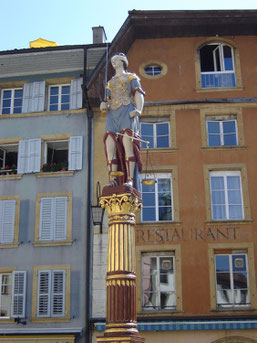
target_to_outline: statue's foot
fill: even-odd
[[[123,184],[126,186],[133,187],[133,180],[129,180],[125,183]]]

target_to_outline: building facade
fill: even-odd
[[[132,11],[112,43],[110,49],[110,56],[119,51],[126,53],[129,61],[129,70],[140,76],[142,87],[146,92],[144,110],[141,116],[141,136],[150,146],[142,145],[144,168],[141,179],[155,178],[156,183],[150,186],[141,185],[143,209],[137,219],[136,232],[137,276],[137,312],[139,333],[149,342],[219,342],[248,343],[257,341],[257,302],[256,283],[257,251],[256,230],[257,210],[255,197],[257,193],[256,170],[257,165],[256,144],[257,127],[256,66],[256,11]],[[104,330],[105,314],[105,274],[107,247],[107,220],[102,235],[95,228],[94,243],[93,320],[95,330],[94,339]],[[96,107],[94,176],[103,184],[107,183],[108,173],[102,166],[105,160],[102,142],[99,141],[99,135],[104,132],[105,117]],[[96,98],[102,76],[100,67],[93,81],[91,97]]]
[[[88,79],[104,52],[104,44],[93,44],[86,46],[72,46],[17,50],[0,52],[0,83],[1,95],[0,118],[0,299],[0,342],[85,342],[91,340],[88,323],[90,314],[90,243],[91,163],[91,141],[92,119],[83,91]]]

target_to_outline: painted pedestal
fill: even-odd
[[[135,213],[141,209],[142,203],[140,193],[132,187],[121,186],[115,187],[104,187],[102,196],[100,202],[101,206],[107,210],[109,217],[108,249],[106,287],[107,296],[106,317],[106,328],[103,337],[98,337],[96,342],[101,343],[103,342],[116,343],[120,342],[125,343],[133,342],[138,343],[144,342],[144,339],[138,335],[136,316],[136,279],[135,246]]]

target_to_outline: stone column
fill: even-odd
[[[142,203],[140,194],[134,188],[125,186],[119,186],[117,187],[105,187],[100,202],[101,206],[107,210],[109,217],[108,252],[107,261],[106,293],[107,297],[106,316],[106,328],[103,337],[98,337],[96,342],[100,343],[104,342],[115,343],[121,342],[126,343],[139,343],[144,342],[144,339],[138,335],[136,315],[136,268],[135,245],[135,213],[141,209]]]

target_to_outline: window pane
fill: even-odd
[[[9,91],[4,91],[3,93],[3,97],[4,99],[8,99],[11,98],[11,90],[7,90]]]
[[[224,145],[227,146],[233,146],[237,145],[237,138],[236,134],[228,134],[224,135]]]
[[[141,132],[142,136],[145,135],[149,136],[153,136],[153,124],[149,124],[141,123]]]
[[[214,71],[214,67],[213,50],[218,46],[216,45],[206,45],[200,49],[200,58],[201,68],[201,72]]]
[[[163,123],[161,124],[156,124],[156,128],[157,136],[162,135],[167,135],[169,131],[168,127],[168,123]]]
[[[235,125],[235,121],[224,121],[223,124],[223,132],[226,133],[235,133],[236,129]]]
[[[159,207],[159,220],[161,221],[165,221],[172,220],[172,211],[171,207]]]
[[[227,46],[224,46],[223,48],[224,58],[224,62],[225,70],[227,70],[228,72],[228,70],[232,71],[233,70],[233,66],[232,55],[231,48]]]
[[[208,133],[220,133],[220,126],[219,122],[209,121],[207,123]]]
[[[145,193],[150,193],[155,192],[155,184],[151,185],[146,185],[142,184],[141,187],[142,185],[142,192]]]
[[[234,288],[237,289],[247,289],[247,273],[245,272],[235,272],[234,274],[233,272]]]
[[[232,255],[232,261],[233,269],[234,273],[236,271],[246,271],[246,256],[244,255]]]
[[[217,292],[217,304],[221,306],[224,305],[224,306],[227,305],[231,306],[232,303],[233,305],[233,297],[232,290],[228,289],[226,289],[220,290],[218,287]]]
[[[11,107],[11,100],[9,99],[7,100],[3,100],[3,107],[8,108],[6,107]]]
[[[51,96],[50,99],[50,104],[58,104],[58,96]]]
[[[2,110],[2,114],[10,114],[10,108],[5,108]]]
[[[249,292],[250,291],[246,289],[244,290],[235,289],[234,292],[234,298],[235,304],[247,305],[250,304]]]
[[[70,92],[70,86],[63,86],[62,89],[62,94],[69,94]]]
[[[236,190],[230,191],[229,189],[228,194],[228,198],[229,204],[241,204],[241,194],[240,190]]]
[[[166,191],[170,192],[171,190],[171,180],[169,179],[158,179],[158,192],[164,192]]]
[[[224,205],[225,203],[225,192],[223,191],[212,191],[211,200],[212,198],[212,204],[217,205],[217,204]]]
[[[59,89],[59,87],[51,87],[50,90],[50,95],[58,95]]]
[[[69,104],[62,104],[61,106],[61,110],[69,110]]]
[[[58,109],[58,105],[50,105],[50,111],[57,111]]]
[[[14,102],[14,107],[21,107],[22,105],[22,99],[15,99]]]
[[[155,206],[155,194],[153,193],[143,193],[142,196],[142,198],[144,206]]]
[[[170,206],[171,204],[171,193],[159,193],[158,196],[158,202],[159,206]]]
[[[227,183],[228,189],[240,189],[241,187],[240,181],[240,177],[238,176],[228,176],[227,179]]]
[[[143,212],[142,210],[143,217],[143,221],[156,221],[155,207],[154,209],[154,207],[150,208],[144,208],[143,206]]]
[[[21,89],[17,90],[15,90],[14,95],[15,98],[22,98],[23,92],[23,90]]]
[[[227,219],[226,214],[226,209],[225,205],[213,205],[212,208],[212,215],[214,220],[223,220]]]
[[[223,176],[211,176],[211,189],[214,190],[224,190],[224,180]]]
[[[229,219],[235,220],[238,219],[243,219],[242,206],[240,205],[229,205]]]
[[[69,103],[70,99],[70,96],[68,95],[62,95],[61,100],[62,103]]]
[[[227,271],[228,273],[229,269],[229,256],[227,255],[216,255],[215,257],[216,267],[216,271],[218,272],[223,271]]]
[[[21,113],[22,108],[21,107],[17,107],[13,109],[13,113]]]
[[[221,142],[220,135],[212,135],[214,134],[208,136],[208,146],[220,146],[221,144]]]
[[[169,147],[169,137],[167,136],[163,136],[161,137],[157,137],[157,148],[168,147]]]
[[[231,287],[230,279],[230,275],[229,271],[228,273],[223,272],[225,273],[218,273],[216,274],[217,284],[217,288],[220,289],[230,289]]]

